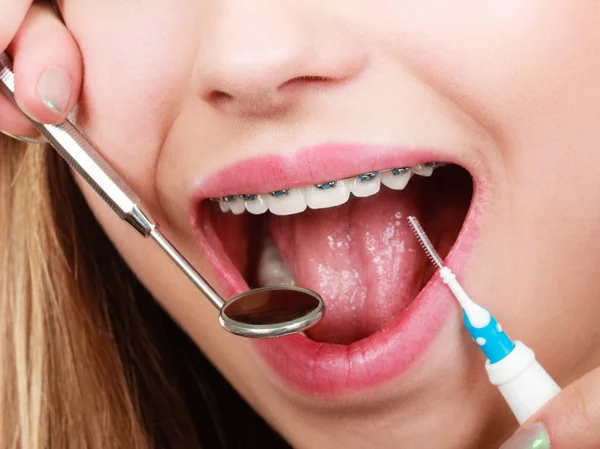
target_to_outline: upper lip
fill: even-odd
[[[428,148],[413,148],[389,145],[341,144],[324,144],[302,149],[290,155],[270,154],[237,162],[213,174],[206,176],[198,182],[192,196],[192,213],[196,213],[198,203],[207,198],[217,198],[229,195],[262,193],[332,181],[378,170],[403,167],[430,162],[445,162],[462,164],[451,151]]]

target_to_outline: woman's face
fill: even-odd
[[[346,1],[260,0],[176,1],[64,0],[65,20],[80,46],[85,61],[85,82],[78,115],[79,125],[140,196],[165,233],[226,298],[252,286],[292,281],[323,294],[328,314],[308,335],[258,342],[232,336],[220,328],[215,309],[150,241],[145,241],[114,216],[88,188],[82,187],[99,221],[136,274],[250,404],[296,447],[481,447],[481,442],[496,443],[514,423],[487,380],[480,352],[464,332],[458,307],[427,263],[406,223],[407,214],[417,215],[469,293],[491,310],[512,337],[526,342],[560,383],[566,383],[599,362],[600,266],[600,181],[598,177],[600,129],[600,5],[596,0],[475,2],[471,1]],[[465,168],[439,167],[431,178],[415,175],[404,190],[398,190],[410,176],[382,171],[375,180],[357,180],[356,175],[432,162],[448,162]],[[262,193],[245,206],[256,213],[269,207],[274,213],[233,215],[206,198]],[[328,190],[313,187],[334,180],[341,181]],[[244,201],[223,205],[241,211]],[[292,189],[278,198],[268,193]]]

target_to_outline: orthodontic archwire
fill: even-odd
[[[405,167],[373,171],[365,173],[349,178],[349,180],[356,179],[361,182],[368,182],[373,180],[381,174],[388,172],[395,176],[403,175],[409,172],[413,167],[421,170],[428,169],[434,169],[446,165],[438,162],[427,162],[422,164],[418,164],[412,167]],[[254,193],[252,194],[226,195],[222,197],[210,198],[211,201],[216,202],[229,203],[234,201],[239,198],[244,201],[255,201],[259,195]],[[332,181],[314,184],[314,187],[323,191],[335,188],[339,181],[335,180]],[[275,191],[272,191],[265,194],[277,198],[288,196],[291,189],[286,188]]]
[[[560,392],[560,388],[536,359],[533,350],[520,341],[512,341],[489,311],[471,299],[459,283],[454,273],[444,263],[416,218],[411,216],[408,221],[425,252],[436,267],[441,278],[451,291],[462,308],[464,325],[475,342],[487,358],[485,366],[490,382],[497,387],[521,425]]]

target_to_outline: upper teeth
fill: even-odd
[[[348,201],[351,192],[355,197],[365,197],[373,195],[379,192],[381,184],[393,190],[403,190],[413,175],[430,176],[440,164],[432,162],[431,163],[415,165],[411,167],[399,168],[378,171],[361,174],[355,177],[303,187],[290,189],[284,189],[263,194],[252,194],[230,195],[212,200],[219,202],[220,207],[223,212],[231,211],[235,214],[241,214],[246,210],[253,214],[262,214],[268,210],[275,215],[289,215],[302,212],[308,207],[312,209],[328,208],[343,204]]]

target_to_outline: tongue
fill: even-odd
[[[406,216],[416,214],[418,193],[414,187],[401,193],[382,188],[376,196],[360,199],[354,198],[343,206],[320,210],[308,210],[301,214],[284,217],[272,215],[270,225],[272,239],[294,275],[295,284],[318,292],[325,299],[326,311],[324,319],[309,331],[311,339],[332,343],[347,344],[368,336],[381,329],[402,312],[416,295],[421,286],[426,262],[406,221]]]

